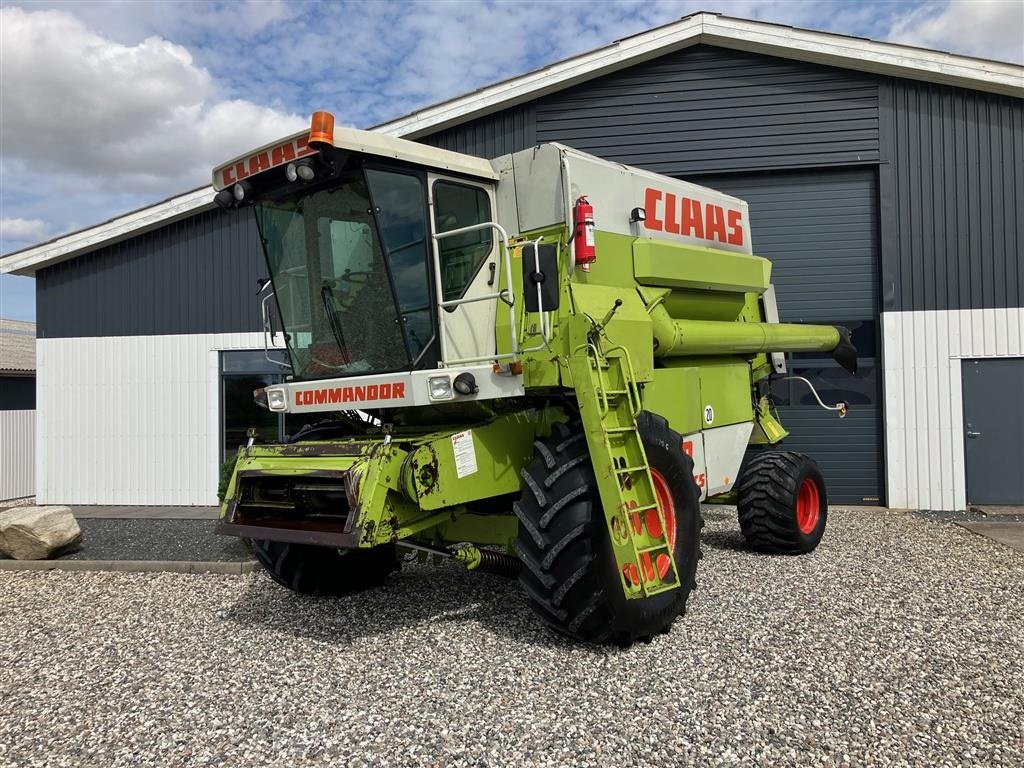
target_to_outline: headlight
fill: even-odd
[[[267,398],[268,406],[271,411],[284,411],[286,408],[286,401],[285,392],[280,389],[267,389]]]
[[[450,376],[435,376],[428,379],[429,396],[431,400],[447,400],[452,398],[452,388]]]

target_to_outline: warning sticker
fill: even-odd
[[[476,473],[478,469],[473,438],[471,429],[451,435],[457,475],[460,478]]]

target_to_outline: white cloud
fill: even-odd
[[[0,86],[5,98],[0,116],[4,163],[20,163],[34,174],[47,171],[66,181],[65,188],[80,189],[82,180],[112,190],[170,194],[206,182],[212,166],[246,149],[301,128],[306,121],[296,115],[245,100],[219,99],[217,86],[208,72],[195,64],[188,49],[153,35],[133,46],[115,42],[89,29],[73,15],[59,11],[27,12],[13,7],[0,9],[0,46],[4,52]]]
[[[887,37],[891,41],[1005,61],[1024,63],[1024,3],[1019,0],[951,0],[947,3],[923,5],[897,19]]]
[[[48,224],[40,219],[10,218],[0,218],[0,241],[13,240],[17,241],[30,240],[40,240],[46,237],[49,230]]]

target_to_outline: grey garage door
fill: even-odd
[[[796,354],[790,361],[790,372],[810,379],[826,402],[844,400],[852,406],[845,420],[818,408],[806,387],[798,382],[779,382],[773,390],[784,425],[793,433],[784,446],[813,456],[822,467],[832,502],[864,504],[884,502],[880,369],[877,364],[879,259],[876,180],[875,169],[848,169],[825,171],[699,177],[691,180],[742,198],[749,203],[754,252],[772,260],[781,320],[789,322],[821,322],[844,325],[852,330],[859,357],[859,373],[852,378],[828,357]]]

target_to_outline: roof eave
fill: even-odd
[[[412,139],[559,91],[575,85],[694,45],[703,44],[889,76],[924,81],[1024,98],[1024,68],[1017,65],[957,55],[904,45],[762,22],[755,22],[703,12],[644,33],[429,107],[373,128],[380,131]]]
[[[191,216],[214,207],[212,187],[204,187],[169,199],[160,203],[126,214],[90,228],[59,237],[45,243],[6,255],[0,261],[0,272],[31,277],[38,270],[61,262],[98,248],[124,240]]]

